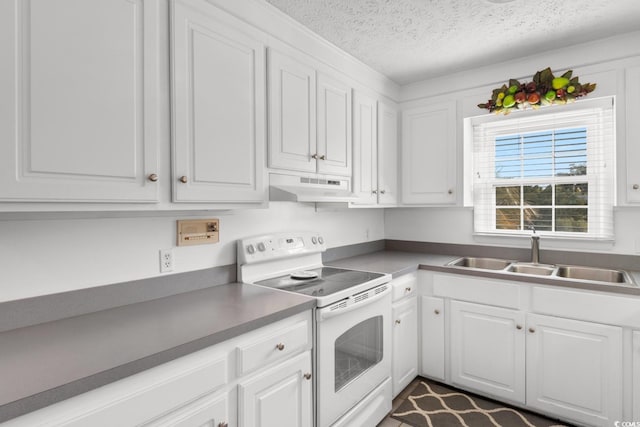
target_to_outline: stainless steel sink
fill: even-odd
[[[549,276],[555,271],[556,267],[552,265],[541,264],[523,263],[512,263],[507,270],[509,272],[525,274],[536,275]]]
[[[576,266],[559,266],[556,275],[560,277],[578,280],[584,280],[613,283],[627,283],[632,284],[633,282],[630,276],[625,271]]]
[[[625,271],[591,267],[560,265],[540,264],[492,258],[472,257],[463,257],[453,261],[448,264],[450,266],[484,270],[492,270],[497,272],[543,276],[559,279],[566,279],[580,281],[598,282],[604,284],[617,284],[637,286],[630,275]]]
[[[494,270],[503,270],[512,263],[512,261],[500,259],[490,258],[464,257],[451,262],[447,265],[454,266],[472,268]]]

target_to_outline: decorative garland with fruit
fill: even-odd
[[[478,104],[479,108],[487,109],[492,112],[507,114],[514,109],[524,109],[528,107],[537,108],[544,105],[559,104],[565,104],[594,91],[596,83],[589,83],[581,84],[578,77],[572,77],[572,70],[567,71],[561,77],[554,77],[549,67],[536,73],[531,82],[521,83],[514,79],[510,79],[508,84],[493,90],[492,98],[483,104]]]

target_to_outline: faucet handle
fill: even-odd
[[[529,230],[532,230],[533,234],[535,234],[536,230],[534,225],[532,224],[531,223],[528,227]]]

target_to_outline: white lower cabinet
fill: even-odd
[[[232,390],[210,395],[172,411],[172,413],[166,416],[144,425],[144,427],[184,427],[199,426],[228,427],[237,425],[235,406],[236,391],[234,387]]]
[[[442,298],[427,296],[421,296],[421,321],[420,328],[421,336],[421,375],[443,381],[445,380],[445,328],[444,301]]]
[[[533,314],[529,314],[527,320],[527,406],[549,413],[590,425],[609,426],[622,419],[622,367],[623,361],[622,328],[613,326]]]
[[[450,301],[451,338],[451,380],[453,384],[490,394],[495,397],[523,404],[525,403],[525,338],[524,327],[525,315],[523,311],[456,301]]]
[[[239,383],[239,427],[263,427],[267,426],[290,427],[309,427],[313,425],[311,366],[311,357],[310,352],[305,352],[272,369],[258,374]]]
[[[392,362],[393,394],[395,398],[418,374],[418,312],[417,297],[414,296],[393,304],[392,317],[394,323],[392,330],[393,339]]]

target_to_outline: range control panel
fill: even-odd
[[[306,254],[322,252],[326,250],[325,240],[319,233],[313,232],[296,232],[292,233],[282,233],[258,236],[242,239],[238,241],[238,264],[244,264],[266,261]]]

